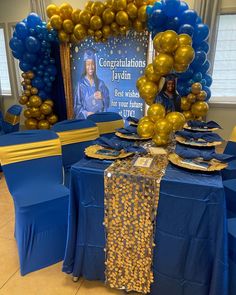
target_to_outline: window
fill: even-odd
[[[213,82],[211,90],[212,90],[212,102],[223,102],[229,103],[231,102],[236,103],[236,14],[229,14],[225,15],[220,16],[218,36],[217,39],[215,60],[213,70]]]
[[[8,65],[6,51],[6,46],[4,33],[4,29],[0,27],[0,86],[1,94],[4,95],[11,95],[11,87],[10,83]]]

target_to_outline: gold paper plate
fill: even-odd
[[[119,137],[124,139],[135,140],[147,140],[151,139],[151,137],[147,138],[142,138],[135,134],[125,134],[118,132],[116,132],[115,135]]]
[[[131,156],[134,153],[128,153],[122,150],[118,156],[112,156],[99,154],[95,153],[99,150],[104,149],[108,149],[110,148],[105,148],[99,145],[93,145],[86,148],[85,151],[86,156],[93,158],[104,160],[112,160],[124,158]]]
[[[183,163],[182,161],[185,160],[175,153],[171,153],[168,158],[171,163],[180,167],[192,170],[199,171],[209,171],[207,172],[214,171],[219,171],[226,168],[228,165],[227,163],[223,163],[213,159],[209,161],[204,161],[209,164],[211,165],[209,167],[205,169],[200,167],[195,167],[187,163]]]
[[[176,138],[176,141],[182,144],[190,146],[207,147],[211,147],[221,145],[222,143],[221,141],[217,142],[209,142],[201,141],[203,142],[199,141],[190,141],[186,139],[183,137],[177,135],[175,138]]]
[[[193,131],[202,132],[210,132],[218,130],[220,128],[215,127],[217,128],[196,128],[188,126],[187,123],[184,125],[184,129]]]

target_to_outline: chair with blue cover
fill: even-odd
[[[0,135],[3,135],[4,134],[3,127],[3,115],[0,109]]]
[[[229,162],[228,167],[222,171],[222,176],[223,180],[232,179],[236,179],[236,160],[231,160],[233,161]],[[236,156],[236,126],[234,127],[229,140],[224,151],[225,154],[229,154],[234,155]]]
[[[3,132],[6,134],[9,133],[19,131],[20,120],[20,116],[22,109],[23,108],[19,105],[12,105],[7,111],[5,115],[5,117],[2,123]]]
[[[55,132],[47,130],[34,130],[28,131],[16,132],[0,136],[0,160],[8,187],[14,201],[15,213],[15,236],[17,244],[20,263],[20,270],[23,275],[61,261],[64,257],[67,233],[69,190],[63,185],[62,160],[61,144],[58,136]]]
[[[93,141],[99,137],[99,133],[98,128],[95,123],[87,119],[80,119],[76,120],[67,120],[59,122],[53,126],[53,130],[57,133],[61,141],[62,149],[62,155],[64,171],[64,184],[69,188],[70,178],[70,169],[72,165],[80,160],[85,156],[84,152],[85,148],[93,144]]]
[[[88,117],[89,120],[91,120],[97,124],[99,130],[99,134],[108,138],[111,138],[115,133],[117,128],[122,128],[124,127],[124,123],[123,119],[118,113],[112,112],[99,112],[101,113],[96,113],[89,116]]]
[[[232,218],[228,219],[228,238],[229,266],[229,295],[235,295],[236,293],[236,218]]]

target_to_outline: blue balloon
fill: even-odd
[[[207,94],[206,102],[207,101],[210,99],[211,95],[211,91],[209,87],[205,86],[203,86],[202,90],[204,90]]]
[[[39,69],[37,72],[37,75],[41,77],[42,76],[45,74],[41,71]]]
[[[12,51],[12,55],[17,59],[22,59],[23,55],[21,52],[16,51]]]
[[[36,54],[34,54],[26,52],[26,53],[23,54],[23,58],[22,59],[24,62],[32,65],[37,61],[38,57]]]
[[[183,1],[181,1],[180,4],[178,11],[178,16],[181,16],[184,11],[189,9],[189,7],[187,3]]]
[[[19,39],[23,40],[27,37],[29,32],[28,31],[26,24],[24,22],[20,22],[18,23],[17,23],[15,28],[16,34]]]
[[[196,51],[195,53],[195,57],[191,65],[191,67],[197,71],[200,71],[201,66],[205,63],[207,57],[205,52],[203,51]]]
[[[203,85],[201,86],[206,86],[206,81],[207,80],[203,79],[199,82]]]
[[[55,76],[50,76],[49,78],[52,83],[55,79]]]
[[[197,24],[194,29],[193,42],[195,44],[199,44],[206,39],[209,35],[209,27],[207,25],[203,24]]]
[[[191,85],[195,83],[195,80],[194,79],[190,79],[187,84],[188,87],[193,86]]]
[[[167,21],[167,28],[168,30],[172,30],[176,32],[178,32],[179,26],[179,24],[180,22],[178,17],[174,17],[173,19],[173,17],[169,17]]]
[[[22,61],[20,61],[19,64],[20,69],[24,72],[26,72],[30,70],[31,70],[32,66],[29,64]]]
[[[202,73],[200,72],[196,72],[195,74],[194,72],[193,78],[194,82],[200,82],[202,79]]]
[[[26,38],[25,42],[26,50],[27,48],[28,52],[33,53],[35,53],[39,51],[40,49],[40,43],[37,38],[33,37],[34,36],[30,36]]]
[[[43,79],[41,77],[37,77],[37,76],[33,79],[32,80],[32,86],[37,88],[40,89],[44,89],[45,85]]]
[[[43,100],[48,98],[48,96],[45,91],[41,90],[38,92],[38,97],[39,95],[42,100],[43,98]]]
[[[199,44],[193,46],[193,47],[195,50],[196,51],[202,50],[202,51],[206,52],[206,55],[209,51],[209,44],[205,41],[204,41]]]
[[[167,18],[167,17],[163,11],[156,9],[158,10],[154,10],[151,16],[151,21],[153,25],[154,28],[159,29],[159,27],[160,27],[166,22]]]
[[[187,34],[191,36],[192,37],[194,33],[194,27],[188,24],[184,24],[180,26],[178,33],[181,34]]]
[[[211,65],[209,61],[207,59],[204,64],[201,66],[200,70],[202,74],[206,74],[208,71]]]
[[[180,78],[183,79],[188,80],[186,79],[190,79],[193,75],[194,72],[192,68],[190,66],[184,73],[180,74]]]
[[[180,0],[162,0],[163,6],[163,10],[167,16],[171,17],[176,16],[177,16],[180,5]]]
[[[51,87],[46,86],[44,89],[44,91],[48,94],[52,93],[51,92]]]
[[[46,68],[47,73],[48,72],[50,76],[55,76],[57,74],[57,70],[55,65],[50,64],[50,66],[49,64]]]
[[[183,96],[187,95],[189,93],[188,86],[186,83],[181,83],[178,81],[177,85],[177,89],[180,95]]]
[[[35,29],[37,26],[38,25],[42,25],[42,21],[41,18],[35,13],[33,12],[29,14],[27,18],[27,24],[29,28]]]
[[[155,2],[153,8],[153,10],[159,9],[162,10],[163,9],[163,5],[162,2]]]
[[[197,15],[196,11],[189,9],[187,10],[186,10],[182,13],[181,18],[180,20],[181,24],[189,24],[193,26],[195,26],[198,15]]]
[[[206,74],[202,77],[206,80],[206,86],[209,87],[211,86],[213,81],[212,82],[212,77],[210,75]]]
[[[202,23],[202,18],[199,16],[198,15],[196,22],[198,24]]]
[[[14,51],[19,53],[23,53],[25,49],[24,45],[22,41],[15,37],[11,38],[11,39],[9,43],[10,48]]]

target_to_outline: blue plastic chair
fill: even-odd
[[[222,171],[222,176],[223,180],[232,179],[236,179],[236,160],[231,160],[233,161],[229,162],[228,167]],[[224,151],[224,153],[234,155],[236,156],[236,125],[233,130],[229,140]]]
[[[95,123],[91,121],[86,119],[85,120],[68,120],[62,121],[58,123],[53,126],[53,130],[58,134],[61,141],[62,149],[62,155],[64,171],[64,184],[69,188],[70,180],[70,169],[72,165],[80,160],[85,156],[84,152],[85,148],[93,144],[93,140],[97,139],[99,137],[99,133],[98,128]]]
[[[63,179],[62,166],[61,146],[59,138],[55,132],[47,130],[33,130],[8,134],[0,137],[0,159],[8,187],[14,201],[15,213],[15,236],[17,244],[20,263],[20,270],[23,275],[61,261],[64,257],[67,233],[69,190],[62,183]]]
[[[228,239],[229,257],[229,295],[235,295],[236,293],[236,218],[231,218],[233,219],[228,219]]]
[[[99,112],[101,113],[96,113],[89,116],[88,115],[88,119],[94,122],[95,122],[98,127],[99,131],[99,134],[108,138],[111,138],[114,134],[118,128],[122,128],[124,127],[124,123],[123,119],[118,113],[110,112]]]
[[[22,109],[23,108],[19,105],[14,105],[10,107],[6,113],[5,116],[4,120],[2,122],[2,129],[5,134],[14,132],[19,131],[20,120],[20,116]]]

